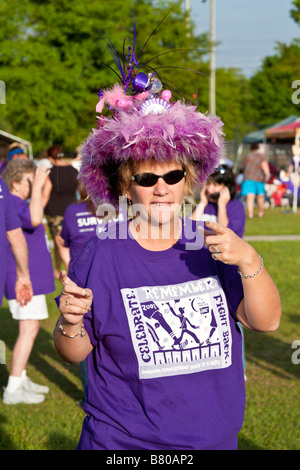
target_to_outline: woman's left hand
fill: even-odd
[[[216,222],[206,222],[206,224],[209,229],[213,230],[212,234],[208,234],[206,230],[205,244],[209,249],[212,254],[213,259],[224,262],[225,264],[238,265],[242,272],[245,270],[245,272],[249,271],[249,268],[258,264],[259,260],[258,256],[254,248],[228,228]]]

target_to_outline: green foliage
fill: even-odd
[[[295,79],[299,77],[300,69],[300,40],[295,40],[289,45],[281,43],[277,43],[277,54],[265,58],[261,69],[251,78],[250,83],[251,97],[252,119],[262,123],[271,123],[291,115],[299,114],[299,107],[292,102],[292,84]]]
[[[132,44],[133,32],[133,21],[132,10],[134,10],[137,26],[137,38],[136,51],[139,52],[143,45],[170,7],[170,1],[156,2],[144,0],[126,2],[119,0],[110,2],[87,0],[62,0],[58,2],[34,0],[13,1],[0,3],[0,36],[1,46],[0,57],[1,79],[5,81],[7,90],[6,106],[1,108],[6,122],[13,128],[14,132],[33,142],[35,151],[41,151],[44,147],[53,142],[62,144],[65,150],[73,150],[87,134],[89,129],[95,125],[95,107],[98,100],[97,93],[99,89],[108,87],[116,82],[117,77],[107,66],[117,69],[107,49],[107,43],[103,33],[113,42],[120,56],[123,54],[123,39],[128,38],[126,45]],[[150,39],[144,50],[139,62],[144,63],[162,53],[175,49],[185,49],[185,51],[175,52],[164,55],[149,63],[151,67],[171,66],[202,70],[202,50],[207,51],[208,43],[206,35],[196,37],[193,33],[193,25],[187,37],[185,15],[177,4],[163,23]],[[157,69],[166,83],[172,85],[190,99],[195,89],[193,82],[197,74],[167,68]]]
[[[229,140],[233,139],[235,135],[235,125],[247,122],[247,117],[249,113],[248,106],[249,80],[244,77],[239,70],[233,69],[227,69],[219,68],[216,72],[216,111],[217,113],[225,124],[224,131],[226,135],[226,139]]]
[[[54,142],[63,146],[65,153],[72,152],[85,139],[92,127],[96,125],[95,107],[98,100],[97,94],[100,89],[112,86],[119,78],[108,67],[118,70],[108,50],[105,36],[111,40],[122,58],[123,52],[123,42],[126,37],[125,54],[133,39],[133,11],[137,26],[136,52],[139,52],[149,38],[139,60],[139,64],[148,64],[142,70],[146,72],[156,69],[166,88],[172,89],[175,100],[183,97],[204,112],[208,111],[209,95],[208,34],[195,35],[193,20],[188,31],[183,1],[177,3],[173,0],[137,0],[108,2],[99,0],[22,0],[12,0],[0,3],[0,79],[6,83],[6,104],[0,107],[0,128],[33,142],[34,153],[39,153]],[[292,114],[299,114],[299,106],[292,103],[292,82],[299,78],[300,58],[300,40],[295,40],[289,45],[278,43],[274,56],[266,57],[260,70],[249,80],[237,69],[216,69],[216,111],[225,124],[226,139],[230,140],[237,137],[236,128],[245,130],[246,123],[268,124]],[[299,23],[300,0],[293,0],[291,15]],[[172,6],[173,8],[163,22],[159,24]],[[192,69],[198,73],[181,69]]]
[[[300,0],[293,0],[292,4],[294,8],[291,11],[291,16],[300,26]]]

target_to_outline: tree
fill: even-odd
[[[101,31],[110,38],[122,56],[123,39],[128,36],[132,46],[133,26],[132,8],[134,7],[137,26],[137,41],[136,48],[138,52],[170,6],[170,1],[160,1],[142,0],[125,2],[118,0],[112,2],[87,0],[61,0],[57,2],[49,0],[11,0],[0,4],[0,40],[1,44],[0,61],[1,79],[6,83],[6,105],[1,107],[3,119],[14,133],[32,141],[36,151],[41,151],[51,143],[59,143],[64,147],[64,151],[72,151],[87,135],[90,129],[96,125],[95,108],[98,99],[97,94],[100,88],[108,87],[116,82],[116,75],[108,67],[116,67],[107,50],[107,41]],[[203,69],[202,51],[208,51],[208,35],[194,36],[192,23],[189,38],[185,33],[185,15],[177,3],[160,27],[150,39],[141,56],[140,63],[148,62],[152,58],[173,49],[178,49],[182,51],[165,54],[148,63],[149,67],[166,67],[158,69],[159,74],[163,77],[167,85],[181,91],[186,96],[191,97],[196,89],[196,83],[201,76],[166,66],[173,66],[197,70]]]
[[[294,0],[292,3],[292,4],[294,7],[295,8],[291,10],[291,16],[296,22],[300,24],[300,0]]]
[[[292,84],[299,75],[300,67],[300,40],[295,40],[289,45],[278,43],[276,48],[277,52],[274,56],[266,57],[261,68],[251,79],[250,84],[250,88],[252,95],[251,99],[253,112],[252,119],[257,122],[269,124],[286,117],[290,115],[295,115],[299,114],[299,107],[292,102]]]

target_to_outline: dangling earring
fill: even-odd
[[[128,196],[128,194],[126,194],[127,202],[127,216],[129,219],[132,218],[132,210],[131,212],[132,201]]]

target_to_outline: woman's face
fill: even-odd
[[[127,197],[131,200],[133,205],[139,205],[140,207],[136,206],[141,218],[148,223],[155,226],[173,223],[179,216],[185,190],[185,176],[178,183],[172,184],[168,184],[160,177],[153,186],[147,187],[141,186],[133,181],[130,186],[127,192]],[[164,162],[158,163],[153,160],[146,162],[141,162],[135,174],[148,173],[152,173],[156,175],[163,175],[175,170],[182,170],[182,164],[175,162]]]
[[[214,181],[214,179],[210,178],[209,179],[206,185],[206,195],[209,201],[212,202],[216,202],[216,199],[209,197],[213,194],[216,193],[220,193],[225,186],[224,184],[221,184]]]
[[[24,173],[22,178],[20,182],[14,182],[13,185],[13,192],[19,197],[24,200],[28,199],[30,197],[33,179],[34,177],[34,173]]]

